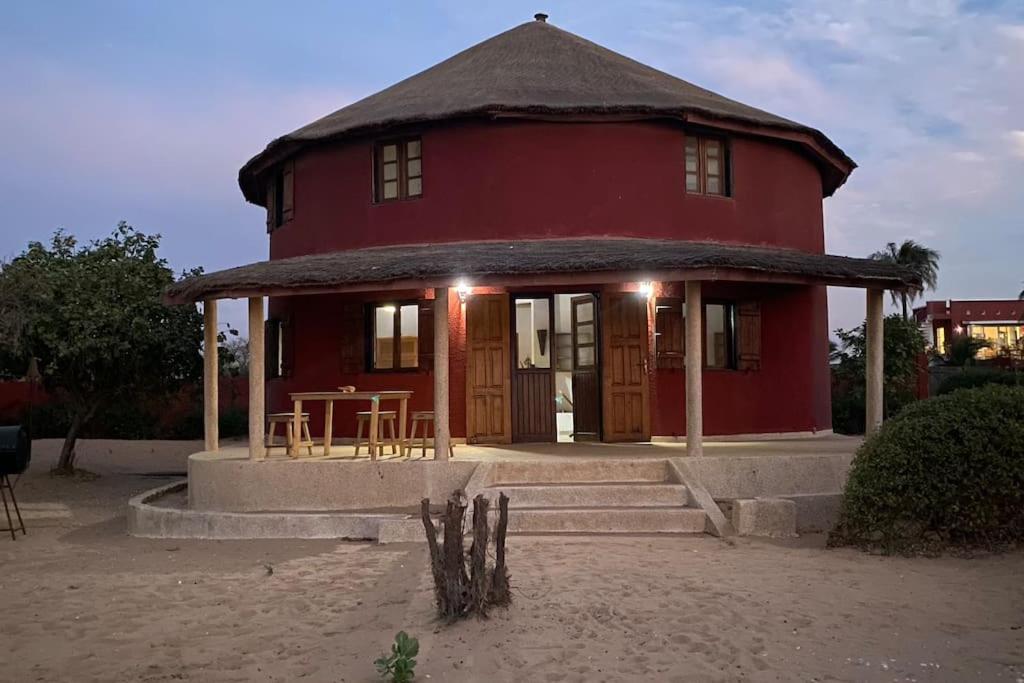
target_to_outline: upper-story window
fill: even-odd
[[[267,228],[269,232],[281,227],[293,219],[294,213],[294,164],[289,161],[284,164],[273,173],[268,184],[266,196],[267,220]]]
[[[375,179],[374,186],[375,202],[382,202],[419,197],[422,193],[422,159],[420,138],[406,138],[379,143],[375,146],[374,169]]]
[[[686,191],[692,193],[721,196],[730,196],[727,147],[722,139],[687,135],[685,141],[685,157]]]

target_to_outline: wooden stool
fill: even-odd
[[[396,425],[397,419],[395,411],[378,411],[378,429],[377,442],[379,455],[383,456],[385,443],[384,431],[385,423],[388,427],[390,438],[386,440],[390,444],[393,454],[398,453],[398,441],[396,431]],[[357,431],[355,439],[355,455],[359,454],[360,448],[365,442],[368,454],[370,453],[369,440],[369,423],[372,415],[371,411],[361,411],[357,414]],[[362,440],[364,426],[367,425],[367,440]]]
[[[294,413],[288,413],[272,413],[267,415],[267,434],[265,446],[265,457],[269,457],[270,452],[274,445],[275,425],[280,424],[286,425],[284,434],[286,451],[290,449],[294,440],[293,435]],[[302,439],[300,440],[299,447],[306,446],[310,455],[312,455],[313,442],[309,430],[309,413],[302,413],[301,418]]]
[[[426,450],[428,446],[428,430],[433,428],[434,420],[434,411],[412,411],[411,428],[410,435],[406,449],[406,458],[411,457],[418,426],[422,425],[422,433],[420,439],[420,446],[422,450],[422,457],[426,457]],[[453,445],[449,442],[449,457],[454,459],[454,452]],[[430,441],[430,447],[434,448],[433,438]]]

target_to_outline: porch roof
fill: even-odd
[[[237,298],[335,292],[411,289],[452,286],[461,279],[474,286],[527,284],[546,285],[633,281],[726,280],[828,285],[899,290],[920,285],[920,278],[912,270],[884,261],[805,252],[788,249],[693,241],[615,238],[583,238],[438,243],[365,248],[258,262],[185,279],[170,286],[164,296],[166,303],[182,304],[205,299]]]

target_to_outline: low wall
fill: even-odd
[[[201,511],[249,512],[295,511],[308,512],[417,508],[424,497],[441,503],[454,491],[465,487],[478,463],[471,461],[404,461],[358,462],[273,459],[253,461],[242,455],[232,457],[214,453],[199,453],[189,457],[189,509]]]

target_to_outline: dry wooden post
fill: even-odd
[[[509,588],[509,579],[505,559],[505,548],[508,520],[508,508],[509,498],[503,491],[499,497],[499,516],[495,532],[495,564],[490,588],[489,603],[496,605],[507,605],[511,599]]]
[[[485,615],[487,602],[489,595],[489,584],[486,565],[486,555],[489,535],[488,516],[489,501],[483,494],[479,494],[474,498],[473,517],[473,541],[470,552],[470,609],[481,615]]]
[[[204,320],[204,345],[203,349],[204,367],[204,451],[215,451],[219,449],[219,397],[218,387],[219,365],[218,356],[217,299],[206,299],[203,306]]]
[[[435,597],[439,614],[445,615],[448,611],[446,596],[444,589],[444,576],[442,552],[437,543],[437,530],[430,516],[430,500],[426,498],[421,500],[421,518],[423,522],[427,538],[431,564],[431,568],[435,589]]]

